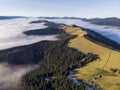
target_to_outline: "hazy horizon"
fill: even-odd
[[[43,17],[51,17],[49,18],[54,17],[62,18],[66,17],[71,18],[71,17],[80,18],[84,18],[86,17],[81,17],[71,16],[23,16],[15,15],[17,16],[11,15],[0,15],[0,16],[7,17],[24,17],[22,18],[27,17],[39,18],[40,17],[40,18]],[[96,18],[102,18],[100,19],[104,18],[102,19],[107,18],[120,18],[120,17],[114,16],[112,17],[93,17],[87,18],[86,16],[87,19]]]
[[[120,11],[119,13],[120,7],[120,0],[99,0],[101,1],[95,0],[91,0],[93,1],[87,0],[69,0],[71,1],[66,0],[62,1],[64,0],[59,1],[53,0],[33,0],[35,1],[31,0],[0,0],[0,16],[28,16],[37,17],[41,16],[58,17],[62,17],[66,16],[71,17],[75,17],[92,18],[103,18],[112,17],[116,17],[120,18]]]

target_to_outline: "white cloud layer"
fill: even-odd
[[[17,89],[21,87],[21,77],[25,75],[27,73],[39,67],[38,65],[10,65],[6,63],[0,63],[0,90],[13,90],[14,89],[19,90]]]
[[[35,23],[29,24],[29,22],[36,20],[40,20],[37,18],[22,18],[18,19],[4,20],[0,20],[0,50],[9,48],[19,46],[26,45],[34,43],[45,40],[57,40],[56,35],[38,36],[32,35],[28,36],[22,33],[25,31],[27,31],[35,29],[41,29],[46,28],[48,27],[43,24],[45,23]]]
[[[74,24],[80,26],[84,28],[87,28],[97,32],[110,39],[115,41],[120,44],[120,27],[110,26],[105,25],[101,25],[91,24],[91,23],[79,20],[67,19],[49,19],[47,20],[59,23],[63,23],[69,25]]]

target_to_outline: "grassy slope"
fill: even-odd
[[[82,79],[86,82],[87,82],[91,83],[89,82],[93,81],[94,77],[100,75],[102,75],[102,77],[96,80],[94,80],[94,82],[100,85],[100,86],[105,88],[105,90],[120,90],[120,74],[114,73],[113,73],[109,70],[112,68],[116,68],[120,69],[120,52],[114,51],[99,45],[94,43],[90,41],[84,37],[82,36],[87,33],[79,28],[71,27],[72,26],[64,27],[66,26],[62,26],[60,27],[65,28],[68,33],[74,35],[78,35],[77,37],[73,39],[69,42],[69,46],[77,49],[85,53],[91,52],[95,54],[98,54],[100,57],[101,58],[91,63],[84,67],[76,69],[77,73],[75,75],[78,79]],[[109,54],[110,56],[109,61],[108,58]],[[106,65],[107,60],[108,62]],[[111,51],[111,55],[110,53]],[[105,64],[105,68],[104,66]]]

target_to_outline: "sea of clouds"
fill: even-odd
[[[56,35],[48,35],[46,36],[44,35],[41,36],[29,35],[30,36],[23,34],[23,32],[31,30],[39,29],[43,29],[48,27],[43,24],[45,23],[33,23],[31,24],[28,22],[35,21],[39,20],[39,18],[20,18],[18,19],[4,20],[0,20],[0,50],[9,48],[18,46],[27,45],[41,41],[46,40],[57,40]],[[63,23],[69,25],[74,24],[84,28],[87,28],[97,32],[108,38],[117,42],[118,43],[120,43],[120,27],[111,26],[105,25],[101,25],[91,24],[90,22],[86,22],[81,20],[67,19],[48,19],[46,20],[52,21],[58,23]]]
[[[74,24],[84,28],[90,29],[101,34],[106,37],[120,44],[120,27],[112,26],[105,25],[101,25],[91,24],[90,22],[86,22],[81,20],[67,19],[48,19],[46,20],[52,21],[58,23],[63,23],[69,25],[70,25]]]
[[[52,41],[57,40],[56,35],[44,35],[40,36],[32,35],[25,35],[23,32],[31,30],[39,29],[43,29],[48,27],[44,25],[46,23],[34,23],[30,24],[31,21],[36,21],[40,19],[36,18],[20,18],[18,19],[4,20],[0,20],[0,50],[6,49],[19,46],[32,44],[38,42],[45,40],[49,40]],[[0,63],[0,90],[18,90],[18,88],[21,88],[21,80],[22,76],[23,76],[27,73],[33,70],[38,68],[38,65],[12,65],[5,63]]]
[[[20,18],[18,19],[4,20],[0,20],[0,50],[9,48],[18,46],[27,45],[41,41],[45,40],[49,40],[54,41],[52,40],[57,40],[56,35],[48,35],[44,36],[46,35],[42,36],[44,35],[41,36],[29,35],[30,36],[23,34],[23,32],[31,30],[39,29],[43,29],[48,27],[43,24],[45,23],[34,23],[30,24],[29,22],[39,20],[38,18]]]

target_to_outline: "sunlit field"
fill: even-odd
[[[66,27],[62,27],[67,29],[65,30],[70,34],[74,35],[78,35],[77,37],[73,39],[69,42],[69,46],[77,49],[85,53],[92,52],[95,54],[99,55],[100,58],[96,60],[95,61],[90,63],[84,67],[76,69],[77,73],[73,76],[75,76],[79,79],[81,79],[88,83],[93,84],[91,83],[96,83],[100,85],[100,87],[106,88],[104,89],[107,90],[120,90],[120,81],[119,83],[120,79],[120,52],[115,51],[104,47],[90,41],[84,37],[82,36],[87,33],[86,32],[79,28],[75,28],[74,26],[74,28],[70,26]],[[118,70],[114,72],[110,69],[116,69]]]

